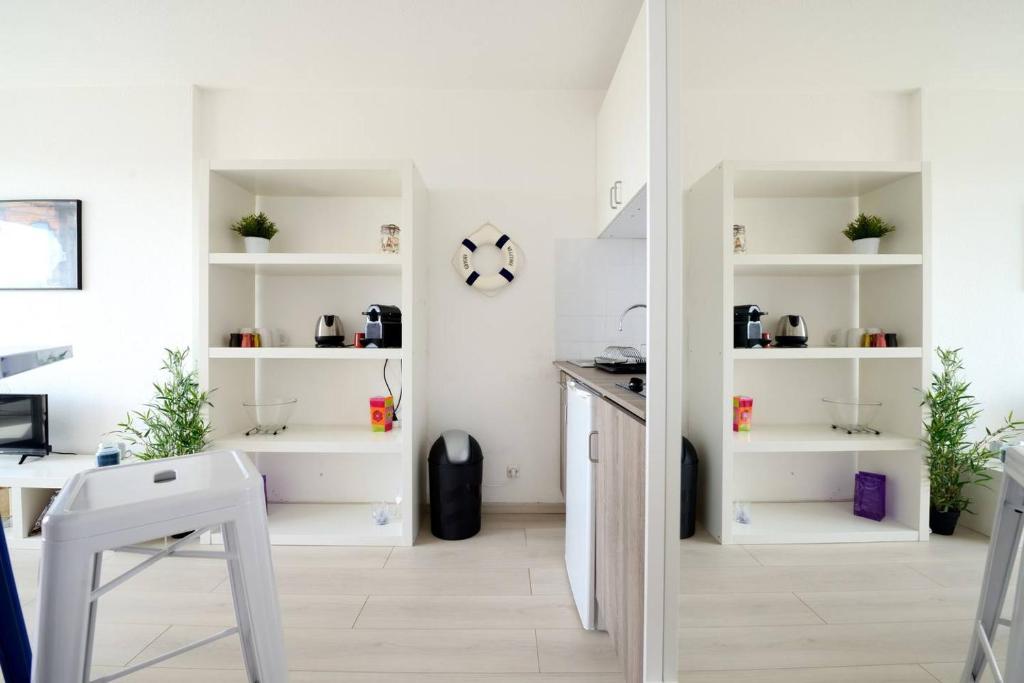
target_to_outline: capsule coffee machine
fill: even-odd
[[[762,339],[763,326],[760,319],[768,312],[763,311],[756,305],[739,305],[734,307],[734,348],[757,348],[767,345]]]
[[[370,305],[363,313],[366,317],[363,345],[368,348],[401,348],[402,342],[401,310],[396,306],[386,305]]]

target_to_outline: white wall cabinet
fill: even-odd
[[[647,41],[646,8],[641,9],[598,114],[597,124],[596,175],[597,224],[596,232],[599,236],[646,184],[647,155],[646,98],[646,55]]]
[[[930,368],[930,203],[927,165],[919,162],[849,163],[723,162],[693,186],[687,195],[686,268],[688,435],[700,454],[703,525],[724,544],[797,543],[928,540],[928,483],[920,445],[922,414],[920,388],[928,384]],[[773,333],[780,315],[800,314],[808,321],[808,348],[733,349],[731,307],[755,303],[768,312],[767,329]],[[871,424],[881,435],[849,434],[832,429],[824,397],[882,402]],[[883,240],[881,255],[854,255],[841,230],[861,211],[893,221],[898,230]],[[880,523],[853,515],[854,474],[863,470],[887,476],[886,516]],[[899,335],[898,348],[828,346],[832,331],[876,326]],[[732,396],[754,397],[752,431],[732,432]],[[746,225],[747,252],[733,253],[732,224]],[[735,504],[746,503],[750,523],[736,521]]]

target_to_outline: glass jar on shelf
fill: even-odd
[[[386,224],[381,226],[380,231],[380,243],[381,253],[388,254],[398,254],[400,249],[400,229],[397,225],[391,224]]]

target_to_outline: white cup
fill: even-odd
[[[846,333],[846,347],[860,347],[863,336],[867,331],[865,328],[849,328]]]

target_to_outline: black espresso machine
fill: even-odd
[[[362,314],[366,316],[365,329],[365,337],[363,341],[363,346],[369,348],[402,348],[402,335],[401,312],[397,306],[385,305],[370,305]]]

